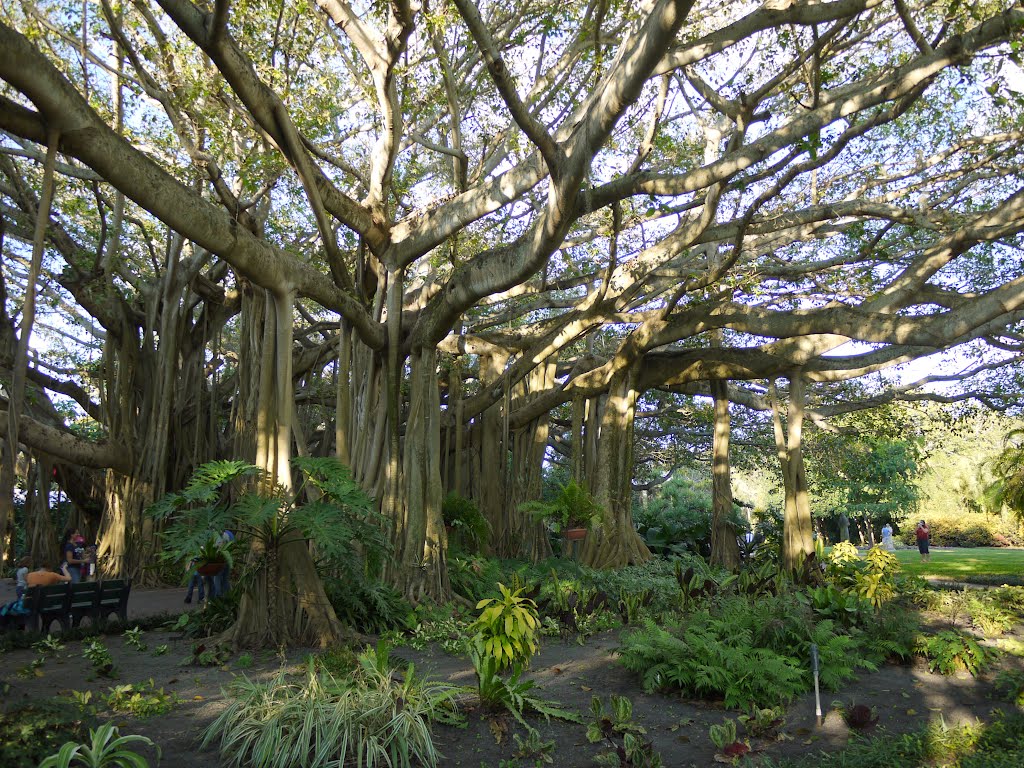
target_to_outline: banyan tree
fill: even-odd
[[[802,398],[816,383],[854,378],[931,354],[962,348],[982,357],[1016,351],[1024,296],[1021,96],[1013,62],[1024,10],[1013,0],[975,5],[971,13],[932,0],[722,3],[679,0],[544,2],[276,2],[164,0],[62,4],[35,0],[0,9],[0,213],[6,298],[2,356],[6,417],[0,531],[9,528],[14,477],[66,465],[57,482],[99,533],[109,572],[155,579],[145,567],[160,534],[142,511],[206,460],[229,457],[253,462],[286,488],[293,454],[339,456],[392,524],[388,580],[409,598],[444,598],[448,591],[442,500],[449,491],[474,499],[490,523],[494,553],[532,557],[546,554],[546,531],[519,507],[539,494],[543,465],[558,449],[603,508],[602,524],[582,550],[586,563],[611,568],[650,556],[630,518],[638,420],[649,392],[711,395],[716,407],[716,492],[726,501],[729,408],[744,407],[744,382],[788,381],[774,399],[787,494],[787,562],[796,563],[809,546],[810,514],[800,477]]]

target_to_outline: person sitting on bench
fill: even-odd
[[[39,586],[49,586],[64,582],[68,582],[72,580],[71,576],[47,570],[44,566],[40,566],[37,570],[30,572],[26,577],[26,583],[28,587]]]

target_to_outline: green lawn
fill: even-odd
[[[899,550],[895,553],[905,572],[921,576],[932,576],[957,581],[990,584],[1024,584],[1024,549],[982,548],[953,548],[946,550],[932,549],[930,563],[922,563],[916,549]]]

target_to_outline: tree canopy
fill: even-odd
[[[684,0],[525,2],[280,2],[164,0],[73,4],[24,0],[0,10],[0,208],[4,237],[3,368],[10,372],[7,487],[18,444],[56,459],[81,505],[102,506],[105,553],[127,574],[141,567],[156,535],[139,511],[211,458],[241,457],[285,481],[292,451],[339,455],[393,523],[393,582],[408,596],[446,593],[441,502],[447,490],[475,499],[490,522],[496,551],[540,551],[544,532],[518,506],[538,494],[546,444],[560,445],[606,512],[582,556],[593,565],[618,565],[648,556],[628,516],[638,418],[680,407],[674,395],[704,393],[718,380],[732,402],[776,409],[779,457],[792,469],[792,493],[806,492],[800,448],[804,392],[954,349],[976,381],[1013,368],[1021,348],[1024,100],[1014,79],[1024,12],[1019,0],[848,0],[715,3]],[[52,400],[74,400],[106,439],[96,441],[70,431]],[[61,356],[27,362],[32,327]],[[1012,379],[977,389],[997,405],[1017,397]],[[101,482],[71,481],[81,467],[107,472]],[[810,523],[797,504],[791,522]]]

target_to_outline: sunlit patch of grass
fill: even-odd
[[[921,576],[928,576],[953,580],[991,584],[1020,584],[1024,575],[1024,549],[980,548],[939,550],[932,548],[930,562],[922,563],[916,549],[900,550],[895,553],[905,573]]]

